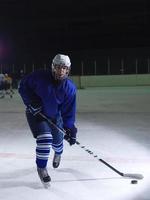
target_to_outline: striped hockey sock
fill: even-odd
[[[55,153],[60,155],[61,153],[62,155],[63,149],[63,140],[61,143],[57,144],[52,144],[52,147]]]
[[[50,148],[52,144],[52,137],[51,133],[48,133],[44,134],[37,136],[37,140],[36,141],[37,145],[36,150],[36,162],[38,167],[41,168],[45,168],[47,164],[48,159],[50,152]]]

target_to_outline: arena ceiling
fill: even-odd
[[[41,49],[47,51],[60,47],[60,49],[74,50],[92,48],[122,47],[141,46],[150,46],[150,32],[149,28],[150,22],[149,0],[94,0],[90,1],[84,0],[67,0],[59,1],[61,0],[49,1],[34,1],[0,0],[0,19],[1,35],[7,32],[7,35],[11,35],[17,46],[16,48],[23,48],[26,52],[30,49],[34,49],[31,51],[41,51]]]

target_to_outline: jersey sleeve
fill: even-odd
[[[76,89],[75,87],[71,89],[71,90],[65,97],[64,103],[62,105],[61,113],[63,121],[63,123],[64,127],[71,128],[74,126],[75,121],[76,105]]]
[[[37,103],[40,104],[40,100],[41,101],[39,96],[37,95],[35,91],[36,89],[36,83],[37,79],[36,74],[32,73],[33,74],[30,74],[24,77],[21,81],[19,85],[18,91],[20,94],[25,105],[28,106],[30,104],[36,103],[37,105]]]

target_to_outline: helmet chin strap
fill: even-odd
[[[53,75],[55,79],[56,80],[60,81],[64,80],[69,76],[66,74],[62,77],[61,77],[54,72],[53,71]]]

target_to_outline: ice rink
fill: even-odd
[[[32,136],[27,124],[24,113],[24,105],[16,90],[12,100],[7,95],[4,99],[0,99],[0,191],[0,200],[67,200],[150,200],[150,87],[112,87],[90,88],[78,90],[77,103],[77,114],[78,140],[81,144],[120,171],[126,173],[138,173],[143,174],[144,179],[138,181],[138,184],[131,184],[131,179],[122,177],[99,161],[79,146],[75,145],[71,147],[65,141],[63,157],[59,169],[53,169],[52,164],[53,152],[51,151],[48,167],[49,173],[52,179],[51,186],[49,189],[44,189],[40,181],[36,171],[35,160],[35,141]]]

